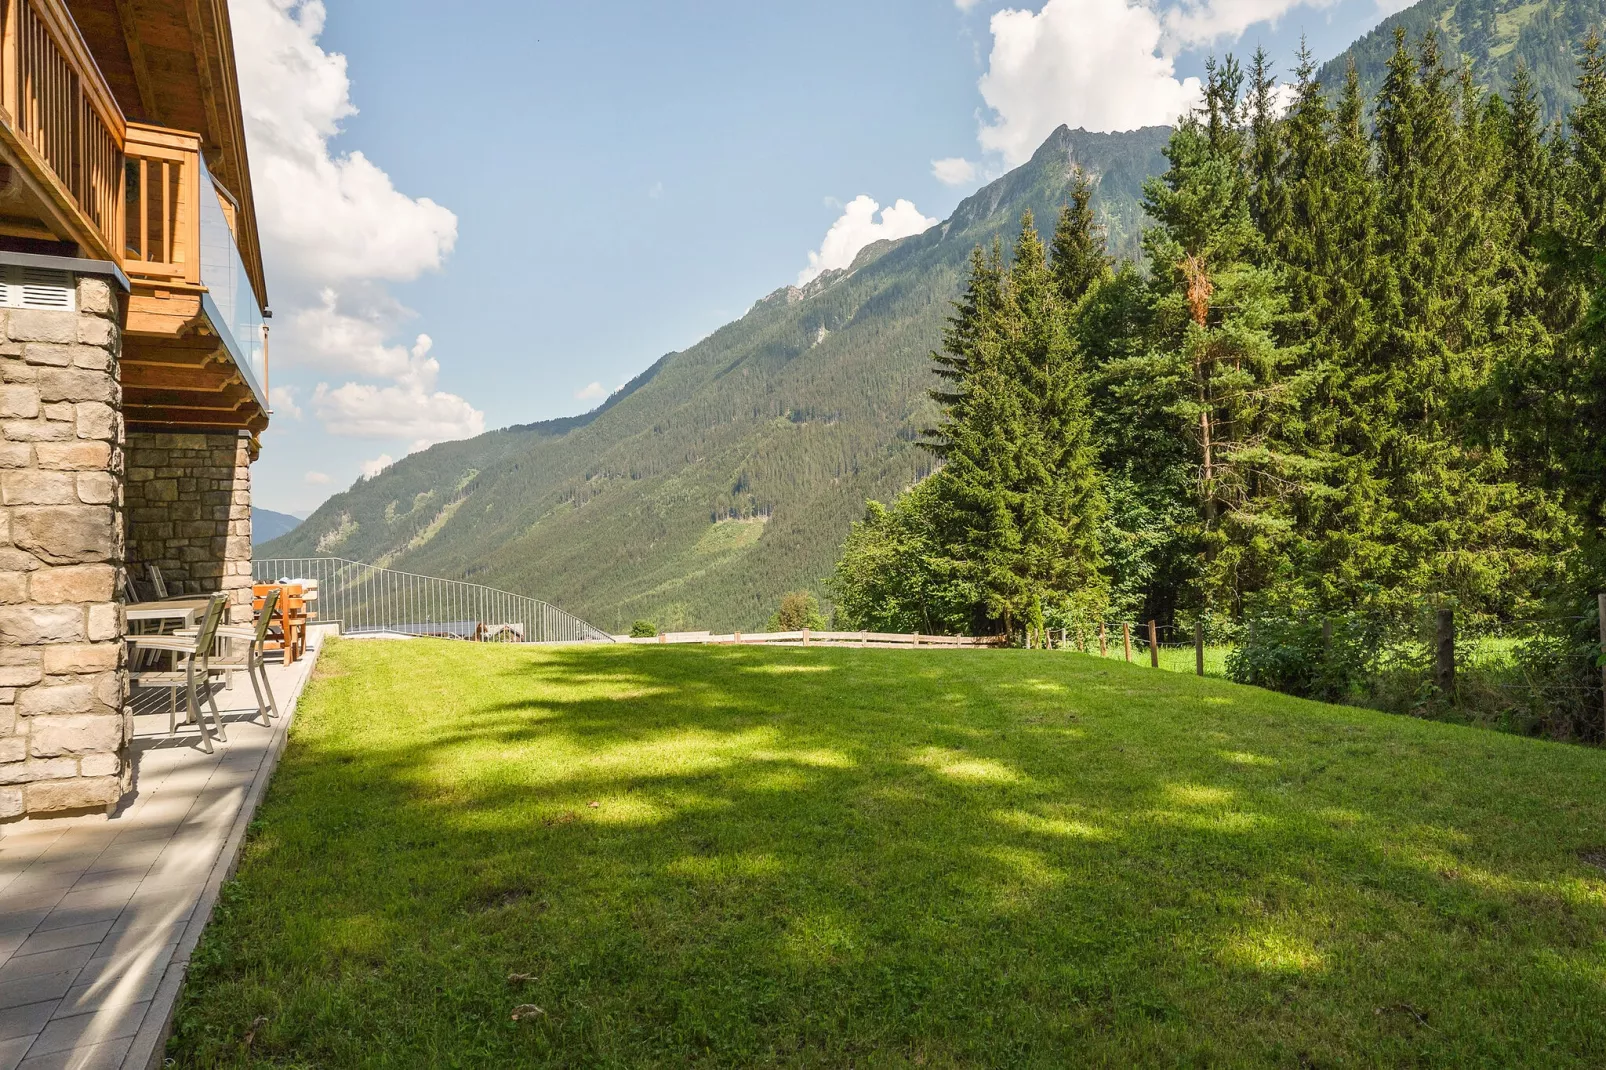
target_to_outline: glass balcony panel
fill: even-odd
[[[264,376],[264,320],[237,244],[221,194],[206,169],[203,160],[200,205],[200,277],[223,321],[217,327],[228,330],[260,392]]]

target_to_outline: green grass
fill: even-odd
[[[1606,753],[1311,702],[1065,652],[640,647],[534,650],[421,641],[331,644],[310,688],[242,861],[194,960],[170,1052],[178,1065],[343,1066],[1600,1066],[1606,1063],[1606,874],[1579,856],[1606,844]]]

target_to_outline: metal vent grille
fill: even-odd
[[[71,273],[49,269],[11,265],[0,265],[0,306],[9,308],[75,311],[75,280]]]

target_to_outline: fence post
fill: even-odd
[[[1195,632],[1196,674],[1202,678],[1205,674],[1205,654],[1204,627],[1202,621],[1196,621]]]
[[[659,632],[658,639],[659,643],[667,643],[667,633],[663,632]]]
[[[1436,667],[1436,682],[1442,697],[1447,701],[1453,701],[1455,689],[1455,625],[1453,609],[1446,608],[1438,610],[1437,619]]]
[[[1099,652],[1101,658],[1107,656],[1106,624],[1101,621],[1099,625]]]
[[[1603,693],[1603,718],[1606,718],[1606,593],[1600,593],[1598,597],[1599,619],[1599,629],[1602,655],[1601,672],[1601,677]],[[1603,720],[1603,741],[1606,741],[1606,720]]]
[[[806,647],[809,645],[810,637],[810,630],[807,628],[802,628],[802,645]]]
[[[735,631],[733,636],[735,645],[741,645],[742,641],[741,634],[739,631]]]
[[[1132,660],[1131,631],[1129,622],[1123,622],[1122,626],[1125,660],[1130,664]]]
[[[1068,629],[1063,627],[1061,628],[1061,650],[1070,650],[1070,645],[1068,639]]]
[[[1151,619],[1148,625],[1150,653],[1151,655],[1151,667],[1155,668],[1159,668],[1159,650],[1157,638],[1157,622]]]

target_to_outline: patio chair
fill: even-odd
[[[264,725],[271,727],[273,718],[280,715],[268,681],[263,653],[269,630],[273,623],[273,615],[281,590],[275,587],[265,595],[255,623],[250,625],[218,625],[215,635],[228,643],[228,652],[210,660],[212,671],[222,670],[228,674],[228,686],[232,686],[233,671],[243,668],[251,682]],[[189,635],[189,629],[177,634]]]
[[[227,605],[227,595],[220,592],[211,597],[200,624],[191,634],[156,635],[130,637],[129,643],[135,654],[151,651],[169,652],[174,656],[175,664],[172,670],[136,670],[130,673],[130,682],[141,687],[164,687],[170,691],[170,736],[177,731],[177,692],[182,689],[186,692],[187,723],[193,721],[200,728],[204,751],[213,753],[213,745],[201,710],[199,689],[211,711],[218,738],[227,743],[226,732],[210,685],[213,677],[223,675],[229,670],[212,665],[212,654],[220,624]]]

